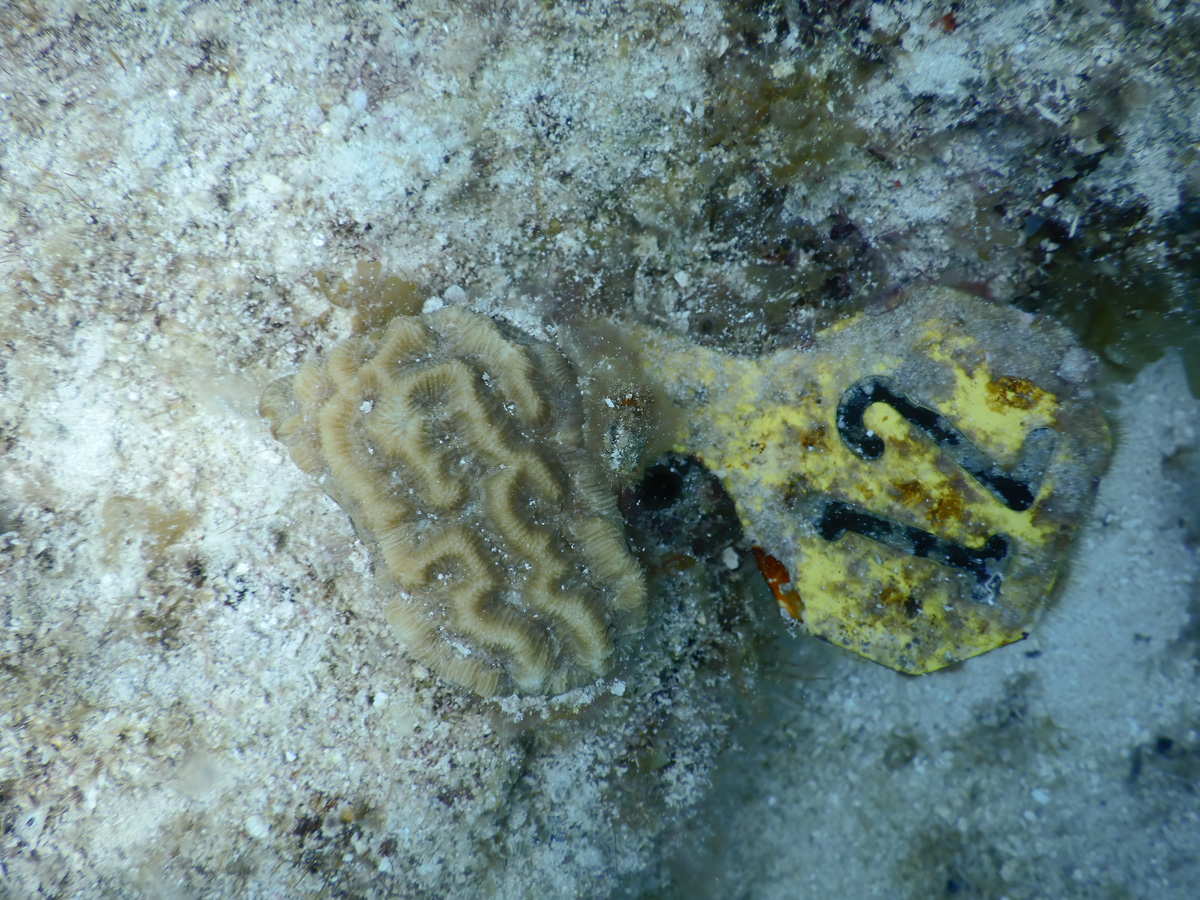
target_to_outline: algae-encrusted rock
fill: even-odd
[[[571,366],[553,346],[501,329],[488,317],[446,307],[427,315],[394,319],[388,327],[338,344],[324,363],[307,363],[298,374],[273,382],[263,395],[260,410],[303,471],[323,478],[324,488],[345,510],[372,554],[377,578],[391,597],[387,614],[413,654],[448,679],[485,696],[510,691],[559,693],[607,673],[619,637],[641,628],[646,593],[642,571],[627,549],[614,499],[584,443],[579,392]]]

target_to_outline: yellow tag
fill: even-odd
[[[948,289],[914,289],[895,311],[877,316],[859,315],[817,334],[814,345],[754,358],[738,357],[659,334],[641,336],[640,365],[677,412],[675,449],[696,454],[724,481],[783,613],[820,637],[902,672],[926,673],[1026,636],[1048,605],[1075,530],[1087,509],[1108,456],[1110,435],[1087,386],[1090,358],[1055,324]]]

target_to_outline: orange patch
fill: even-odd
[[[913,480],[895,483],[894,487],[902,503],[907,506],[911,506],[928,498],[928,491],[919,481]]]
[[[903,606],[907,599],[907,594],[890,584],[885,586],[879,595],[878,602],[885,607],[891,606],[896,607]]]
[[[808,450],[824,449],[826,446],[826,429],[824,424],[818,423],[816,426],[802,433],[797,437],[796,442],[798,445]]]
[[[991,395],[993,405],[1004,406],[1027,411],[1037,404],[1039,395],[1043,392],[1027,379],[1004,376],[991,381],[988,385],[988,390]]]
[[[962,498],[956,494],[949,493],[937,498],[929,512],[929,519],[935,524],[944,524],[948,521],[956,521],[961,520],[963,512]]]
[[[798,622],[802,621],[803,611],[803,603],[799,593],[791,583],[790,575],[785,567],[779,560],[767,553],[761,547],[753,546],[752,550],[763,577],[779,605],[789,617]]]

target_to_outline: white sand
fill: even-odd
[[[907,680],[810,641],[788,642],[754,687],[729,660],[741,632],[722,633],[713,596],[741,591],[721,559],[668,575],[640,657],[621,678],[562,701],[480,706],[413,665],[384,624],[363,553],[340,510],[289,463],[255,412],[261,387],[348,333],[349,312],[331,307],[316,281],[374,261],[433,296],[497,313],[544,335],[571,329],[580,296],[686,328],[718,273],[750,317],[755,308],[735,291],[751,279],[706,231],[703,197],[711,189],[736,200],[772,144],[705,143],[700,122],[737,112],[712,107],[746,50],[718,3],[594,5],[549,12],[547,4],[143,4],[136,13],[68,0],[0,6],[0,715],[0,892],[15,897],[607,896],[672,878],[719,896],[936,896],[952,881],[979,896],[1194,896],[1198,889],[1196,642],[1181,639],[1196,592],[1195,455],[1197,413],[1174,362],[1148,369],[1120,406],[1123,441],[1063,600],[1032,639],[933,679]],[[791,177],[790,216],[818,224],[843,205],[897,282],[952,274],[1008,298],[1032,251],[1013,241],[984,257],[995,196],[1034,208],[1064,171],[1046,136],[1061,128],[1082,147],[1097,134],[1073,117],[1108,116],[1124,139],[1079,191],[1168,217],[1197,182],[1183,149],[1197,141],[1194,84],[1106,8],[1062,16],[1048,5],[993,3],[952,34],[932,26],[942,9],[915,3],[871,7],[868,31],[904,52],[836,108],[838,126],[883,148],[873,157],[855,139]],[[782,27],[767,35],[774,81],[841,67],[847,37],[827,30],[814,50]],[[695,820],[732,719],[766,708],[740,740],[748,749]],[[1169,34],[1181,12],[1148,2],[1136,14]],[[1086,205],[1070,197],[1054,212],[1067,222]],[[671,847],[705,847],[703,864]],[[980,131],[985,111],[1008,124]]]

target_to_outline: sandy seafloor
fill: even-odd
[[[969,11],[921,3],[762,5],[485,3],[63,3],[0,4],[0,794],[0,897],[784,897],[1191,898],[1200,895],[1200,420],[1193,258],[1183,251],[1199,193],[1198,13],[1193,4],[984,3]],[[589,323],[619,313],[743,353],[803,340],[815,327],[900,286],[932,280],[1028,307],[1048,283],[1075,300],[1073,323],[1117,320],[1084,335],[1103,356],[1098,395],[1115,429],[1116,452],[1079,539],[1065,590],[1030,639],[931,676],[908,678],[782,628],[746,548],[695,477],[677,515],[633,524],[653,579],[652,624],[615,676],[565,698],[479,703],[407,657],[384,622],[365,554],[340,509],[290,463],[255,410],[262,387],[350,333],[354,311],[329,302],[334,285],[377,262],[397,304],[462,303],[575,349],[602,340]],[[1092,276],[1131,292],[1173,284],[1173,310],[1088,306]],[[581,370],[584,386],[621,380],[617,374]]]

